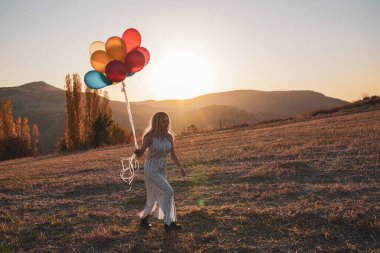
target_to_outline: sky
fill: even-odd
[[[109,37],[122,35],[127,28],[136,28],[142,36],[141,45],[149,50],[151,56],[149,64],[139,72],[125,80],[129,100],[134,101],[190,98],[208,93],[246,89],[267,91],[284,90],[311,90],[348,101],[355,101],[365,96],[380,95],[380,0],[374,0],[222,0],[141,0],[137,1],[123,0],[0,0],[0,87],[16,86],[35,81],[43,81],[59,88],[64,89],[66,74],[78,73],[82,79],[87,72],[93,69],[90,63],[89,46],[94,41],[106,41]],[[102,89],[108,91],[112,100],[125,100],[120,85],[112,85]]]

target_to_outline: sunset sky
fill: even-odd
[[[127,28],[135,28],[141,32],[143,46],[150,50],[151,62],[141,71],[126,80],[129,99],[135,101],[152,99],[189,98],[212,92],[246,89],[269,91],[276,90],[311,90],[349,101],[354,101],[366,95],[380,95],[380,0],[264,0],[260,1],[248,0],[197,0],[185,1],[179,0],[141,1],[111,0],[104,1],[88,0],[0,0],[0,87],[18,86],[33,81],[44,81],[59,88],[63,89],[66,73],[79,73],[83,80],[85,73],[93,69],[90,64],[89,45],[94,41],[100,40],[105,42],[111,36],[121,36]],[[113,100],[124,100],[119,85],[105,88]]]

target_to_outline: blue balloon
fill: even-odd
[[[132,76],[136,73],[133,72],[131,72],[127,74],[128,77]]]
[[[87,72],[84,77],[84,81],[87,86],[92,89],[100,89],[112,84],[112,83],[105,75],[100,72],[94,70],[90,70],[92,71]]]

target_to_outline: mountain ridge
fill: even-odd
[[[173,129],[178,132],[185,130],[190,125],[194,125],[201,130],[218,129],[222,127],[229,127],[243,123],[254,123],[260,121],[286,117],[319,109],[325,109],[349,103],[339,99],[327,97],[321,93],[310,91],[276,91],[236,90],[207,94],[192,98],[181,100],[175,99],[158,101],[154,100],[149,100],[137,102],[131,102],[132,111],[137,134],[141,134],[147,126],[150,118],[156,111],[166,111],[171,118]],[[0,101],[7,98],[12,100],[14,118],[21,116],[27,116],[31,124],[36,123],[40,130],[40,139],[43,153],[53,152],[55,145],[63,134],[65,124],[66,112],[65,91],[41,81],[37,81],[14,87],[0,87]],[[110,105],[113,112],[114,122],[130,129],[125,102],[111,100]]]
[[[154,107],[161,107],[169,109],[174,108],[190,109],[198,108],[196,109],[211,105],[227,105],[237,107],[243,110],[254,113],[281,114],[288,116],[305,112],[315,110],[321,107],[333,107],[349,103],[346,101],[326,96],[324,94],[308,90],[302,90],[298,91],[294,90],[288,91],[268,91],[246,90],[235,90],[216,93],[211,93],[193,98],[180,100],[176,99],[171,99],[159,101],[155,100],[150,100],[134,103],[148,105]],[[300,108],[299,104],[303,104]],[[306,99],[312,99],[312,101],[308,100]]]

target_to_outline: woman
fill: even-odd
[[[135,154],[139,157],[142,156],[146,149],[148,148],[148,153],[147,158],[144,164],[144,175],[147,197],[146,205],[143,211],[139,213],[140,219],[140,226],[149,229],[151,225],[148,220],[148,218],[151,213],[155,213],[159,219],[164,219],[164,227],[166,232],[180,230],[182,225],[176,224],[177,219],[174,198],[174,193],[172,188],[166,178],[166,157],[170,151],[170,153],[173,160],[180,169],[183,176],[185,176],[185,171],[175,153],[173,142],[173,136],[170,127],[170,123],[168,115],[163,112],[157,112],[151,120],[150,129],[144,134],[143,143],[140,149],[135,150]]]

